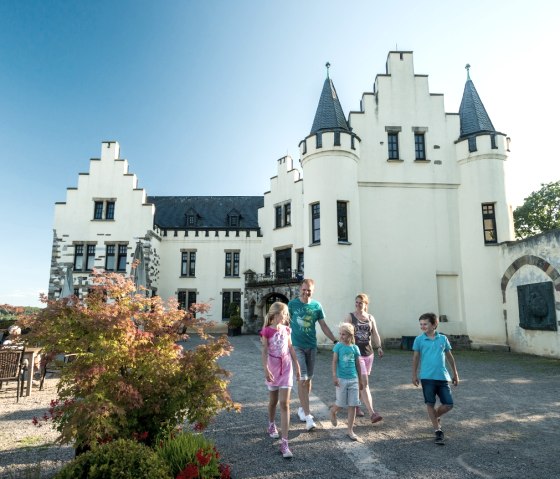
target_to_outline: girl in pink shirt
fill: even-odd
[[[271,306],[266,316],[263,328],[260,333],[262,346],[262,362],[265,374],[266,383],[269,391],[269,398],[268,411],[269,419],[268,434],[273,438],[279,438],[278,431],[275,422],[276,407],[280,399],[281,431],[282,436],[280,451],[284,458],[291,458],[292,454],[288,446],[289,414],[289,405],[291,389],[293,385],[293,367],[295,367],[297,380],[300,380],[300,370],[295,351],[291,343],[291,331],[287,324],[289,324],[289,315],[287,305],[280,302],[275,302]]]

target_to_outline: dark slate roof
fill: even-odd
[[[494,127],[475,88],[473,82],[469,78],[466,83],[459,111],[460,119],[460,138],[464,138],[485,132],[495,132]]]
[[[342,130],[351,131],[346,119],[338,98],[334,85],[331,79],[327,77],[325,81],[310,134],[314,134],[320,131],[325,131]]]
[[[163,229],[182,229],[187,228],[187,215],[194,215],[196,219],[196,228],[204,229],[254,229],[259,228],[258,221],[258,209],[264,206],[264,198],[260,196],[148,196],[147,201],[154,204],[156,210],[154,224]],[[231,227],[227,217],[231,214],[239,216],[239,226],[235,228]]]

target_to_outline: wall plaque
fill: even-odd
[[[520,327],[525,329],[536,330],[557,331],[557,326],[554,291],[552,282],[543,282],[517,286],[518,295]]]

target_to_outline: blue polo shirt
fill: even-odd
[[[451,381],[451,377],[446,367],[445,353],[452,349],[448,339],[445,335],[441,334],[436,331],[433,339],[429,338],[425,332],[415,338],[412,350],[420,353],[420,369],[419,378],[423,379],[442,380]]]

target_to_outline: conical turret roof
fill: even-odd
[[[467,81],[465,85],[464,91],[459,111],[460,121],[460,137],[465,138],[483,132],[494,132],[496,131],[477,92],[468,72],[469,65],[467,65]]]
[[[350,132],[351,130],[347,122],[341,106],[332,80],[327,76],[324,83],[323,88],[310,134],[314,134],[321,131],[345,130]]]

